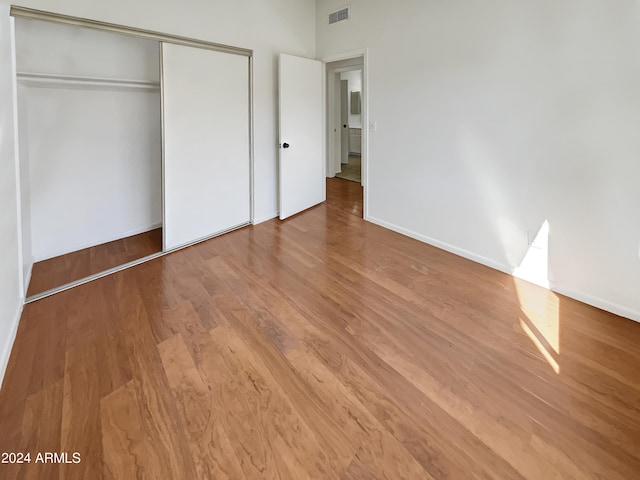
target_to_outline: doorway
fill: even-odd
[[[362,196],[366,198],[367,144],[368,137],[366,77],[366,50],[332,57],[324,59],[326,75],[326,147],[327,177],[359,184]],[[365,210],[361,210],[366,218],[366,201],[364,201]]]
[[[349,70],[339,73],[340,83],[340,124],[341,160],[340,165],[341,171],[336,173],[337,177],[356,182],[361,184],[362,120],[362,113],[361,108],[362,100],[362,68]]]

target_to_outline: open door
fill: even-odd
[[[323,128],[322,75],[322,62],[309,59],[281,54],[279,61],[279,131],[280,135],[279,166],[279,197],[280,219],[284,219],[324,201],[326,196],[325,173],[325,164],[323,156]]]
[[[341,165],[348,164],[349,158],[349,127],[348,120],[349,122],[348,99],[348,80],[341,80],[340,83],[341,90],[340,95],[341,101],[340,105],[341,115]]]

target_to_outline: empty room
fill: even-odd
[[[640,8],[638,2],[462,0],[261,0],[94,0],[0,0],[0,479],[532,479],[636,479],[640,477]]]

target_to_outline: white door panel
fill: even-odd
[[[348,117],[349,113],[348,106],[348,80],[341,80],[340,83],[341,88],[340,93],[340,102],[341,118],[340,122],[341,134],[341,166],[348,163],[350,147],[349,142],[349,132]]]
[[[279,66],[279,112],[280,118],[279,191],[280,220],[286,218],[324,201],[326,196],[325,187],[325,164],[323,156],[323,114],[322,91],[322,66],[321,62],[304,58],[281,54]]]
[[[249,61],[247,57],[203,49],[164,43],[162,47],[162,80],[164,147],[163,151],[164,203],[164,250],[172,249],[250,222],[250,157],[249,134]]]

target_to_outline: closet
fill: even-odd
[[[249,224],[252,220],[251,189],[252,162],[251,135],[251,51],[212,43],[27,9],[12,7],[11,13],[15,18],[20,183],[22,210],[23,263],[30,301]]]

